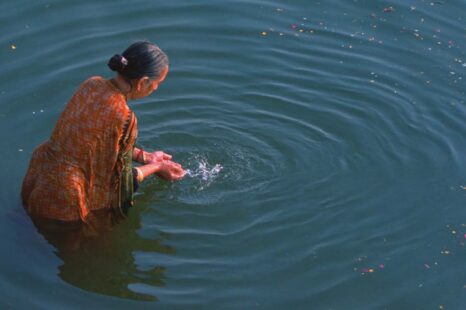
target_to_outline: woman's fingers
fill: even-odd
[[[162,164],[161,171],[159,171],[158,175],[163,178],[169,180],[174,180],[172,181],[178,180],[184,177],[186,173],[180,164],[177,163],[170,160],[164,160]]]
[[[179,169],[182,169],[182,167],[179,163],[169,160],[166,161],[168,162],[173,166],[171,167],[175,167]]]
[[[185,172],[183,171],[181,171],[175,175],[174,176],[174,180],[178,180],[184,177],[185,176]]]
[[[156,161],[155,162],[159,161],[170,160],[172,159],[172,155],[166,153],[162,151],[155,151],[151,153],[152,155],[152,161]]]
[[[175,166],[174,169],[173,169],[175,173],[180,174],[184,172],[185,171],[181,168],[183,167],[178,166]]]
[[[172,155],[169,154],[162,151],[155,151],[160,154],[160,155],[164,160],[168,160],[172,158]]]
[[[174,179],[180,179],[184,177],[185,173],[185,172],[181,165],[177,163],[172,162],[173,164],[173,169],[172,171]]]

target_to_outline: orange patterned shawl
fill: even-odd
[[[124,97],[111,82],[100,77],[93,77],[83,82],[62,113],[49,140],[37,147],[33,153],[28,170],[24,179],[21,193],[24,205],[29,214],[42,218],[52,219],[64,221],[74,221],[85,220],[90,211],[107,208],[117,208],[121,202],[119,194],[122,170],[124,166],[122,155],[133,148],[137,135],[137,123],[134,114],[127,105]],[[125,124],[129,130],[125,130]]]

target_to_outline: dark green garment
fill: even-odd
[[[130,148],[127,152],[122,155],[123,167],[121,172],[120,181],[120,209],[126,214],[129,208],[133,205],[134,183],[133,179],[132,162],[132,158],[133,148]]]

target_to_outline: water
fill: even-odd
[[[461,309],[466,306],[465,251],[466,216],[465,197],[466,109],[464,75],[466,69],[464,1],[373,1],[367,0],[293,1],[76,1],[7,1],[0,3],[0,125],[3,180],[0,187],[2,244],[1,251],[0,302],[3,308],[62,308],[277,309]],[[111,234],[88,244],[76,255],[57,250],[40,235],[20,206],[19,189],[33,148],[48,137],[66,102],[81,82],[92,75],[111,76],[105,65],[109,57],[140,38],[157,42],[169,55],[171,64],[168,78],[151,97],[131,103],[139,121],[139,144],[148,149],[162,149],[191,170],[185,180],[174,184],[152,178],[141,187],[129,218],[115,227]]]

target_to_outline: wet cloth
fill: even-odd
[[[23,184],[21,194],[24,206],[31,216],[64,221],[85,221],[91,211],[109,208],[120,209],[124,206],[132,203],[133,183],[133,174],[131,164],[132,151],[137,137],[137,121],[134,114],[127,105],[125,97],[111,82],[100,77],[92,77],[81,84],[62,113],[49,140],[41,144],[34,151]]]

